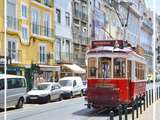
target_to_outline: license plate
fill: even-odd
[[[37,97],[30,97],[30,99],[37,99]]]

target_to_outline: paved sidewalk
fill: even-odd
[[[153,118],[153,104],[150,106],[144,111],[143,112],[142,116],[141,114],[140,117],[137,119],[135,120],[160,120],[160,100],[158,100],[158,102],[157,100],[155,104],[156,108],[155,111],[157,112],[155,114],[156,118]]]

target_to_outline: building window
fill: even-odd
[[[40,44],[39,49],[39,62],[42,64],[46,64],[47,60],[46,47],[46,45],[44,44]]]
[[[18,27],[16,16],[16,3],[15,2],[10,0],[11,1],[7,0],[7,27],[12,29],[17,30],[17,25]]]
[[[57,23],[61,24],[59,23],[61,23],[61,13],[60,9],[56,9],[56,15]]]
[[[49,30],[50,22],[50,17],[48,13],[45,13],[44,16],[44,36],[50,37],[49,36],[49,34],[50,30],[49,32],[50,28]]]
[[[69,26],[70,26],[70,15],[67,11],[65,15],[66,21],[66,25]]]
[[[40,32],[40,20],[39,11],[37,9],[33,8],[31,10],[31,15],[32,29],[32,33],[34,34],[38,34],[39,36]]]
[[[17,59],[16,48],[16,42],[13,40],[8,40],[8,44],[7,48],[8,46],[7,50],[8,54],[7,53],[8,57],[9,57],[13,60],[17,61],[15,60],[17,60],[16,57]]]
[[[27,5],[23,4],[21,6],[21,17],[25,19],[27,19],[28,15],[28,9]]]
[[[17,17],[16,16],[16,3],[14,1],[8,0],[7,1],[7,16]]]
[[[28,32],[28,27],[23,25],[22,27],[21,25],[21,34],[22,40],[26,41],[27,40],[28,42],[28,35],[29,37]]]
[[[57,38],[56,43],[56,58],[57,62],[59,60],[61,60],[61,39]]]

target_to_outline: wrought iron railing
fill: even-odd
[[[32,0],[35,1],[49,7],[53,7],[53,2],[54,4],[53,0]]]
[[[22,51],[20,50],[18,50],[7,48],[7,57],[12,60],[10,61],[13,63],[17,63],[21,62],[22,58]]]
[[[39,25],[36,23],[31,23],[31,27],[33,35],[34,34],[39,35],[47,37],[54,37],[54,30],[53,29],[46,26]]]
[[[20,20],[11,16],[7,16],[7,28],[15,30],[18,30],[18,28]]]

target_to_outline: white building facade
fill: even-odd
[[[72,47],[72,39],[73,41],[72,35],[72,31],[71,27],[72,23],[72,10],[71,1],[73,0],[54,0],[55,10],[55,33],[56,37],[55,48],[55,58],[57,63],[67,63],[71,61]]]

